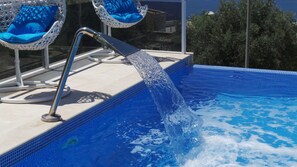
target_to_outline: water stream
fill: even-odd
[[[133,64],[143,79],[148,88],[162,118],[163,119],[165,128],[170,140],[170,143],[173,150],[180,165],[181,165],[188,159],[195,156],[201,148],[201,144],[203,140],[200,133],[202,122],[201,118],[197,115],[193,114],[191,110],[186,104],[183,98],[167,74],[153,57],[144,52],[140,51],[127,57],[129,61]]]

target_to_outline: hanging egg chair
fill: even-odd
[[[96,13],[103,23],[112,28],[128,28],[138,23],[144,18],[146,14],[148,9],[148,5],[141,6],[140,2],[137,0],[92,0],[92,3],[94,7]]]

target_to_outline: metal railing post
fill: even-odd
[[[245,51],[245,68],[248,68],[249,66],[249,61],[250,47],[249,49],[250,45],[250,0],[247,0],[247,15],[246,20],[247,18],[246,25],[246,44],[245,48],[246,46]]]
[[[186,16],[187,18],[186,14],[186,10],[187,0],[182,0],[181,8],[183,9],[181,11],[182,15],[181,13],[182,17],[181,22],[182,22],[181,27],[182,25],[181,29],[182,31],[181,44],[181,52],[185,54],[186,52],[186,25],[187,23]]]
[[[43,66],[45,69],[49,69],[49,50],[48,46],[46,46],[43,51]]]

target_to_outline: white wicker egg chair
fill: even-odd
[[[148,10],[148,6],[146,5],[142,6],[139,1],[140,0],[92,0],[92,3],[94,8],[97,15],[103,23],[104,25],[104,30],[103,32],[111,36],[111,28],[128,28],[138,23],[143,20],[144,16],[145,17]],[[101,60],[100,56],[105,55],[111,55],[115,56],[111,58],[113,58],[117,56],[115,53],[105,48],[102,53],[104,54],[95,55],[91,55],[90,54],[89,59],[93,61],[107,63],[125,63],[129,62],[125,59],[115,60],[111,60],[110,58],[102,59]],[[138,18],[134,19],[120,19],[123,18],[127,18],[127,15],[131,15],[136,14]],[[126,8],[126,11],[120,11],[114,8]],[[105,27],[107,26],[108,28]]]
[[[48,68],[49,61],[48,54],[48,46],[53,43],[53,42],[59,34],[64,23],[66,15],[66,4],[65,0],[2,0],[0,3],[0,33],[6,33],[13,22],[18,15],[23,6],[29,7],[51,7],[55,6],[56,10],[54,14],[54,18],[49,25],[44,33],[41,38],[33,41],[21,43],[17,42],[12,43],[6,40],[0,39],[0,43],[4,46],[14,50],[15,54],[15,61],[16,83],[6,83],[0,85],[0,92],[10,92],[14,91],[35,89],[39,88],[54,87],[58,85],[57,83],[42,81],[23,81],[23,80],[20,68],[19,50],[44,50],[44,60],[45,68]],[[1,98],[0,101],[7,103],[33,103],[51,100],[52,97],[40,97],[37,99],[29,99],[31,100],[21,99]],[[67,95],[70,91],[70,88],[67,86]],[[35,14],[39,14],[38,12]]]
[[[104,0],[92,0],[92,3],[94,7],[96,13],[103,23],[112,28],[128,28],[140,22],[145,16],[147,12],[148,8],[148,6],[147,5],[141,6],[140,2],[137,0],[132,0],[130,1],[134,1],[135,7],[136,7],[138,12],[142,17],[142,18],[135,20],[134,20],[131,22],[124,22],[120,21],[112,16],[105,6]],[[114,2],[119,1],[117,2],[121,2],[124,0],[114,0]],[[122,3],[118,4],[121,5]],[[123,14],[125,14],[124,12]]]

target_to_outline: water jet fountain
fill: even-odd
[[[200,132],[202,121],[200,117],[194,114],[186,104],[183,98],[169,77],[155,59],[139,49],[109,36],[85,27],[77,31],[71,48],[71,52],[66,62],[54,100],[49,113],[42,116],[42,120],[46,122],[55,122],[61,120],[61,116],[56,113],[57,108],[60,101],[64,86],[65,86],[69,73],[81,39],[83,35],[87,35],[97,40],[99,43],[112,49],[117,53],[127,58],[134,66],[137,70],[147,86],[163,120],[166,131],[169,137],[171,146],[175,154],[179,164],[183,164],[188,157],[188,155],[193,155],[197,153],[201,147],[202,139]]]

